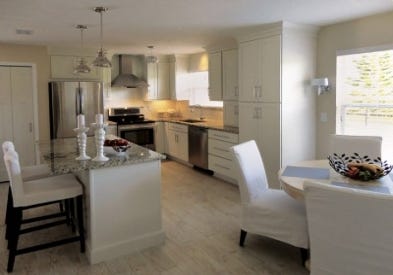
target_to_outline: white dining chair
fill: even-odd
[[[319,183],[305,182],[304,189],[310,240],[311,275],[328,274],[393,274],[393,197],[389,194],[375,193]]]
[[[240,192],[242,213],[241,218],[240,246],[244,246],[244,243],[247,233],[251,233],[261,235],[281,241],[292,245],[301,248],[301,253],[303,265],[306,259],[308,245],[308,231],[307,227],[305,207],[303,203],[297,201],[286,194],[283,190],[271,189],[269,187],[263,162],[259,150],[255,141],[251,140],[232,147],[231,148],[238,171],[237,175]]]
[[[76,241],[80,242],[81,253],[85,251],[85,242],[83,220],[83,209],[82,200],[83,190],[81,185],[73,174],[69,174],[51,177],[47,177],[25,182],[22,178],[19,160],[16,151],[10,150],[4,156],[4,160],[10,182],[9,203],[7,210],[8,217],[6,231],[8,242],[9,255],[7,267],[7,272],[12,272],[14,267],[15,257],[19,255]],[[28,247],[18,248],[18,241],[21,234],[29,233],[55,226],[68,223],[68,219],[60,220],[57,219],[67,215],[63,212],[23,219],[23,211],[30,208],[43,206],[49,203],[58,202],[66,200],[71,204],[76,203],[77,222],[79,235],[74,234],[70,237],[42,244],[35,245]],[[26,228],[21,228],[22,224],[29,224],[55,218],[55,221],[40,224]]]
[[[341,135],[331,134],[329,138],[329,156],[335,153],[340,154],[352,155],[357,152],[361,157],[365,156],[369,156],[373,158],[382,157],[382,137],[378,136],[365,136],[345,135]]]

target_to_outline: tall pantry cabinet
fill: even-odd
[[[278,174],[279,169],[301,160],[313,159],[315,155],[315,130],[316,104],[315,95],[309,84],[310,79],[315,76],[316,40],[316,30],[309,27],[295,25],[284,22],[267,25],[256,34],[239,37],[239,141],[243,142],[252,139],[256,140],[263,159],[270,187],[279,189]]]
[[[33,80],[32,67],[28,66],[0,66],[0,82],[1,86],[0,93],[0,144],[7,140],[13,141],[19,154],[20,161],[22,166],[29,166],[35,164],[34,121],[33,88]],[[0,182],[8,179],[4,163],[2,160],[0,163]],[[2,157],[2,150],[0,154]]]

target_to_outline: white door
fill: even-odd
[[[2,88],[0,90],[0,107],[1,120],[0,144],[6,140],[10,140],[14,142],[16,149],[19,153],[20,161],[22,166],[35,165],[34,130],[34,117],[32,67],[20,67],[0,66],[0,84]],[[3,162],[1,160],[0,177],[1,182],[8,179]]]

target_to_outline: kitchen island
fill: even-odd
[[[159,245],[164,242],[165,236],[162,226],[161,209],[161,161],[165,156],[137,145],[133,144],[124,155],[107,155],[110,159],[105,162],[96,162],[91,160],[81,161],[74,160],[78,155],[76,138],[58,139],[47,142],[38,142],[38,149],[40,153],[41,161],[50,165],[53,174],[74,173],[84,186],[85,204],[86,252],[89,262],[93,264],[149,247]],[[94,138],[90,136],[87,140],[87,154],[94,159],[96,152]],[[116,137],[108,136],[109,140]]]

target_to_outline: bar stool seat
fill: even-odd
[[[14,206],[27,206],[37,204],[50,202],[55,201],[63,200],[81,195],[83,191],[81,185],[76,179],[74,175],[70,174],[48,177],[30,181],[25,181],[23,187],[24,191],[24,195],[20,196],[14,197]]]
[[[7,271],[12,272],[14,266],[15,258],[18,255],[36,251],[76,241],[80,241],[80,249],[82,253],[85,251],[85,241],[83,221],[83,207],[82,203],[83,188],[75,176],[69,174],[65,175],[48,177],[30,181],[24,181],[22,177],[17,151],[10,150],[4,154],[4,160],[9,178],[10,182],[9,203],[7,207],[7,221],[6,236],[8,236],[9,259],[8,260]],[[67,223],[67,219],[54,221],[21,229],[22,224],[45,220],[49,218],[58,218],[65,215],[64,212],[27,219],[23,219],[23,211],[32,207],[36,207],[63,200],[72,205],[76,202],[76,213],[78,229],[79,234],[66,238],[46,243],[18,249],[18,241],[21,234],[28,233]]]

